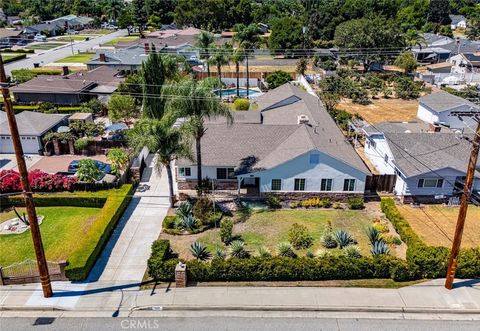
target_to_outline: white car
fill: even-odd
[[[34,37],[34,41],[37,42],[42,42],[46,41],[47,37],[44,35],[40,34],[36,34]]]

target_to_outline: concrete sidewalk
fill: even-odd
[[[55,309],[82,312],[93,314],[144,311],[292,311],[323,311],[327,312],[340,311],[363,312],[420,313],[478,314],[480,319],[480,280],[468,281],[457,281],[455,289],[450,291],[443,288],[443,278],[399,289],[292,287],[192,287],[181,289],[172,289],[158,288],[154,290],[138,291],[135,284],[113,286],[108,283],[73,284],[66,282],[54,282],[55,295],[51,298],[43,299],[39,284],[31,284],[23,286],[7,286],[0,288],[0,310],[51,310]]]

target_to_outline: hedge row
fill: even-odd
[[[26,54],[25,53],[21,53],[23,54],[19,54],[14,56],[13,57],[4,59],[3,62],[5,64],[16,61],[22,59],[26,58]]]
[[[427,246],[413,230],[407,221],[403,217],[398,210],[393,199],[389,198],[384,198],[381,202],[381,208],[383,212],[393,225],[403,241],[407,243],[408,247],[407,252],[407,262],[412,273],[418,278],[437,278],[445,276],[447,269],[449,249],[445,247],[439,247]],[[480,247],[473,249],[462,249],[460,252],[456,274],[457,278],[475,278],[480,277]]]
[[[79,207],[96,208],[102,208],[105,204],[107,200],[107,197],[89,196],[90,197],[85,196],[63,195],[35,194],[34,197],[35,206],[40,207],[65,206]],[[4,206],[9,207],[25,207],[25,201],[23,196],[11,196],[5,199]]]
[[[28,49],[18,49],[6,48],[1,50],[3,51],[1,52],[8,53],[27,53],[31,54],[35,52],[34,50]]]
[[[88,239],[88,243],[83,250],[75,252],[67,258],[69,263],[66,269],[66,276],[71,280],[81,280],[85,279],[95,263],[102,250],[106,244],[111,234],[130,201],[133,193],[133,185],[127,184],[116,190],[110,190],[102,209],[95,222],[85,235]],[[77,199],[84,199],[84,197],[78,196]]]
[[[81,106],[67,106],[63,107],[58,107],[54,109],[53,113],[68,114],[75,113],[73,112],[78,112],[81,110]],[[38,105],[20,105],[16,104],[18,105],[13,105],[13,109],[16,114],[17,114],[23,111],[32,111],[41,112]]]

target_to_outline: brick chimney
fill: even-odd
[[[63,74],[61,75],[66,76],[69,74],[69,68],[68,66],[64,66],[62,67],[63,71]]]
[[[144,50],[145,54],[149,54],[150,52],[150,48],[149,43],[144,43]]]
[[[100,53],[99,55],[100,57],[100,62],[106,62],[106,57],[104,53]]]

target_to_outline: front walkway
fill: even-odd
[[[88,277],[87,282],[93,282],[98,281],[103,283],[122,284],[142,281],[146,269],[152,242],[157,239],[161,231],[162,222],[168,210],[168,181],[165,171],[157,172],[154,165],[153,157],[149,156],[147,160],[149,164],[145,169],[140,183],[129,205],[126,209],[111,237]]]

